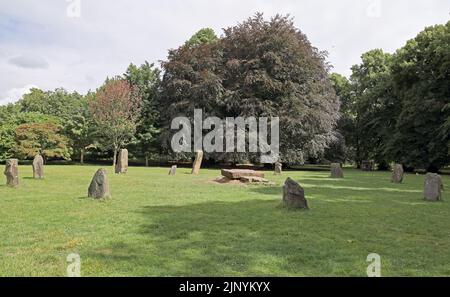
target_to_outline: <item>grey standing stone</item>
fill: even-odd
[[[274,174],[278,175],[282,174],[282,163],[278,162],[277,162],[273,165],[275,166],[274,169]]]
[[[40,155],[36,155],[34,158],[32,165],[33,171],[33,178],[36,179],[40,179],[44,178],[44,161],[42,156]]]
[[[88,189],[88,197],[97,199],[106,198],[110,197],[110,191],[109,184],[106,171],[105,169],[99,169],[95,174]]]
[[[200,151],[200,150],[196,152],[196,156],[194,161],[192,171],[191,173],[194,174],[199,174],[199,170],[200,170],[203,157],[203,151]]]
[[[284,185],[283,190],[283,201],[284,205],[290,208],[294,208],[309,209],[308,206],[307,201],[305,197],[304,190],[299,184],[290,178],[287,178]]]
[[[403,179],[403,176],[404,172],[402,164],[395,164],[393,167],[392,177],[391,178],[391,182],[396,183],[402,183]]]
[[[115,171],[116,174],[123,174],[127,173],[128,169],[128,150],[126,149],[121,149],[119,152],[116,164]]]
[[[424,186],[424,196],[425,200],[430,201],[437,201],[441,200],[441,192],[443,189],[443,184],[441,176],[435,173],[428,173],[425,175]]]
[[[18,170],[18,159],[8,159],[7,161],[6,159],[6,164],[4,172],[4,175],[6,176],[7,182],[6,180],[6,185],[12,187],[18,187],[19,183]]]
[[[333,163],[330,165],[331,171],[331,178],[343,178],[344,176],[342,168],[340,163]]]
[[[176,175],[177,165],[173,165],[170,170],[169,173],[169,175]]]

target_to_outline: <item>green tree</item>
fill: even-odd
[[[44,123],[35,123],[19,125],[15,130],[16,141],[17,145],[15,149],[18,156],[25,158],[31,158],[40,153],[45,159],[52,158],[59,158],[70,159],[70,150],[68,146],[68,139],[60,133],[60,128],[57,124],[50,122]]]
[[[330,77],[335,91],[341,103],[339,112],[340,116],[336,128],[336,139],[325,151],[324,159],[334,162],[340,162],[353,161],[355,158],[355,148],[357,144],[356,140],[357,136],[355,132],[356,126],[356,114],[352,86],[349,80],[344,76],[333,72]]]
[[[76,114],[71,115],[69,119],[65,122],[65,134],[69,137],[71,144],[72,148],[80,154],[80,163],[84,165],[84,157],[87,149],[94,144],[97,132],[97,127],[93,119],[88,107],[88,101],[93,95],[92,93],[88,93],[83,99],[82,102]]]
[[[132,86],[129,82],[120,77],[118,78],[108,79],[105,83],[89,101],[89,110],[98,127],[100,133],[103,137],[101,141],[104,147],[113,150],[113,164],[115,167],[118,150],[127,144],[133,139],[141,114],[141,100],[137,89]]]
[[[147,62],[138,67],[132,64],[130,64],[124,76],[127,81],[135,88],[136,88],[142,101],[141,106],[141,113],[139,122],[136,128],[136,132],[133,144],[133,151],[145,158],[147,167],[150,153],[157,151],[157,145],[156,141],[159,130],[158,126],[160,116],[158,106],[158,90],[160,83],[160,70]]]
[[[215,33],[213,29],[209,28],[205,28],[201,29],[190,38],[185,44],[186,47],[192,47],[204,44],[207,44],[215,42],[219,39],[218,38]]]
[[[162,109],[166,118],[166,132],[171,119],[179,115],[192,116],[194,108],[202,108],[204,116],[230,117],[269,116],[280,117],[280,141],[282,162],[293,163],[303,162],[304,158],[321,154],[334,138],[334,130],[338,117],[339,103],[330,81],[324,53],[311,46],[306,36],[295,27],[291,18],[278,15],[266,22],[261,13],[257,15],[236,26],[224,30],[224,36],[215,43],[207,43],[191,48],[184,46],[170,52],[168,61],[163,63],[164,73],[162,84]]]
[[[54,116],[64,120],[68,119],[74,114],[78,113],[79,110],[83,103],[82,100],[83,96],[76,92],[70,93],[62,88],[58,88],[53,91],[47,91],[45,92],[39,89],[31,89],[30,93],[24,95],[22,99],[18,101],[22,112],[37,112],[46,115]]]
[[[375,49],[362,55],[362,64],[352,66],[351,82],[354,95],[354,105],[356,117],[355,126],[356,135],[355,139],[356,153],[356,160],[359,165],[362,160],[369,159],[374,159],[378,164],[379,169],[386,169],[390,161],[386,151],[388,141],[395,129],[396,118],[400,104],[393,91],[391,75],[392,55],[385,53],[379,49]]]
[[[396,125],[396,130],[389,143],[389,152],[397,162],[401,162],[410,167],[423,168],[433,172],[437,171],[444,166],[450,163],[449,147],[450,139],[449,121],[450,113],[450,33],[450,22],[444,25],[438,25],[426,28],[423,32],[419,33],[416,38],[409,40],[405,46],[396,52],[392,71],[396,94],[401,99],[401,108]]]

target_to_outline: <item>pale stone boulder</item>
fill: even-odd
[[[282,200],[285,207],[292,208],[309,209],[306,198],[305,197],[304,189],[296,182],[290,178],[287,178],[283,187],[283,198]]]
[[[173,165],[170,170],[169,173],[169,175],[176,175],[177,165]]]
[[[34,158],[32,165],[33,171],[33,178],[36,179],[40,179],[44,178],[44,161],[42,156],[40,155],[36,155]]]
[[[344,176],[342,168],[340,163],[333,163],[330,165],[331,173],[330,177],[333,178],[343,178]]]
[[[442,189],[443,191],[443,184],[441,176],[435,173],[428,173],[425,175],[424,186],[424,196],[425,200],[430,201],[438,201],[442,199],[441,194]]]
[[[282,163],[278,162],[277,161],[274,165],[274,173],[275,175],[279,175],[282,174]]]
[[[110,197],[110,193],[109,182],[107,176],[106,170],[104,169],[99,169],[95,174],[88,189],[88,197],[97,199],[106,198]]]
[[[203,151],[200,151],[200,150],[196,152],[196,156],[193,165],[191,174],[199,174],[199,171],[201,167],[203,156]]]
[[[392,183],[402,183],[403,179],[404,172],[402,164],[396,164],[393,166],[393,170],[391,180]]]
[[[115,168],[115,173],[118,174],[123,174],[127,173],[128,169],[128,150],[126,149],[121,149],[119,152]]]
[[[257,177],[264,178],[264,173],[253,170],[243,169],[222,169],[221,171],[221,175],[233,180],[236,180],[241,178],[242,177]]]
[[[18,164],[18,159],[8,159],[5,166],[4,175],[6,176],[7,182],[6,180],[6,185],[10,187],[18,187],[19,183]]]
[[[269,180],[268,180],[264,178],[253,176],[244,176],[240,178],[240,182],[241,181],[245,183],[269,183]]]

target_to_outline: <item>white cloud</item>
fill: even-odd
[[[11,58],[8,62],[11,64],[19,67],[33,69],[38,69],[40,68],[45,69],[49,67],[49,65],[47,61],[43,58],[39,56],[29,55],[22,55]]]
[[[0,105],[11,103],[16,101],[22,98],[22,96],[28,93],[29,93],[32,88],[39,88],[38,86],[31,84],[24,86],[20,88],[14,88],[10,90],[6,91],[4,95],[0,97]]]

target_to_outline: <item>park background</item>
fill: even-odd
[[[428,26],[392,54],[377,48],[361,54],[361,62],[352,67],[350,76],[334,73],[327,60],[327,53],[315,47],[294,23],[292,16],[256,14],[218,33],[210,28],[201,29],[178,47],[168,52],[167,59],[129,66],[120,74],[112,74],[96,89],[83,94],[59,88],[52,90],[32,89],[16,102],[0,106],[0,160],[19,158],[20,185],[16,190],[0,185],[1,213],[1,275],[65,275],[66,254],[76,252],[81,254],[83,275],[321,275],[330,276],[365,275],[366,256],[375,251],[383,258],[383,276],[450,275],[447,247],[450,243],[448,193],[444,191],[443,202],[429,203],[423,200],[423,172],[441,172],[444,184],[449,184],[450,140],[450,22]],[[258,154],[206,154],[200,175],[191,175],[189,169],[180,168],[174,177],[167,176],[168,164],[191,166],[194,154],[175,154],[170,149],[170,121],[177,115],[191,116],[195,108],[201,108],[206,116],[280,116],[282,176],[270,176],[271,186],[231,186],[212,183],[223,166],[254,166],[272,173],[271,165],[257,164]],[[283,181],[288,176],[298,181],[304,187],[311,209],[307,213],[280,208]],[[98,202],[87,198],[87,188],[94,172],[101,166],[108,168],[112,199]],[[132,165],[126,175],[114,175],[111,166],[121,148],[128,148]],[[32,179],[31,160],[40,153],[45,159],[45,180]],[[395,163],[402,164],[407,173],[402,184],[391,184],[389,168]],[[345,179],[330,179],[329,163],[343,163]],[[358,168],[367,160],[373,160],[377,171],[363,172]]]

